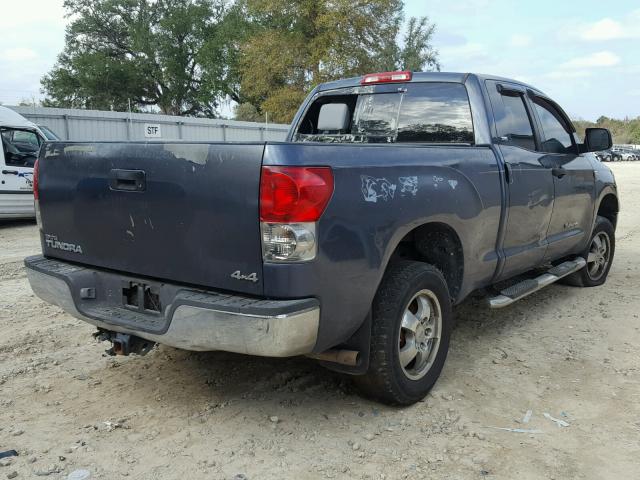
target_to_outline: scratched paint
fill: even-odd
[[[418,176],[407,176],[405,177],[399,177],[398,181],[401,187],[400,193],[404,195],[407,194],[414,196],[418,193]]]
[[[385,178],[377,178],[365,175],[361,175],[361,188],[365,202],[377,203],[379,198],[386,202],[393,199],[394,197],[397,186]]]
[[[163,146],[164,150],[171,152],[176,158],[181,158],[199,165],[206,165],[209,154],[209,145],[205,144],[165,144]]]

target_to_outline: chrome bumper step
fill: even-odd
[[[543,274],[533,279],[527,279],[513,285],[503,290],[497,296],[489,297],[488,301],[490,308],[495,309],[505,307],[557,281],[566,276],[578,271],[586,266],[586,261],[583,257],[578,257],[573,260],[567,261],[552,268]]]

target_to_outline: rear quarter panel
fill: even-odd
[[[445,223],[456,231],[461,241],[464,253],[464,279],[459,298],[491,279],[497,266],[496,241],[499,228],[501,205],[500,173],[495,155],[490,148],[458,146],[311,144],[267,144],[264,158],[264,165],[332,166],[335,179],[334,194],[318,225],[318,257],[310,263],[280,265],[266,263],[263,268],[265,295],[284,298],[314,296],[321,300],[321,324],[316,351],[324,350],[348,338],[364,320],[393,251],[404,236],[418,226],[431,222]]]

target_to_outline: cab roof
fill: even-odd
[[[517,80],[492,75],[472,73],[452,72],[412,72],[412,79],[406,83],[434,82],[465,83],[469,77],[474,77],[480,82],[487,80],[492,80],[501,81],[518,84],[539,93],[543,93],[534,87]],[[343,88],[356,87],[361,85],[362,76],[358,76],[325,83],[319,85],[317,90],[322,91]]]

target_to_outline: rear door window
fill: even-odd
[[[396,85],[391,88],[387,85],[380,85],[380,93],[370,87],[355,88],[352,95],[329,95],[321,97],[314,102],[299,125],[295,140],[300,141],[311,141],[349,143],[458,143],[469,144],[474,142],[473,126],[468,96],[464,84],[435,82]],[[346,103],[351,115],[349,129],[340,132],[318,131],[316,127],[320,108],[324,103]]]
[[[504,112],[505,116],[504,121],[498,123],[498,132],[501,137],[506,137],[506,144],[523,148],[530,150],[535,150],[535,139],[531,120],[527,111],[524,99],[521,95],[503,95],[501,97],[504,108]]]

